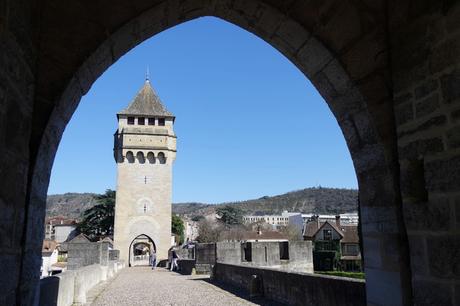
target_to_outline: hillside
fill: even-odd
[[[329,214],[352,212],[357,211],[357,202],[358,190],[345,189],[314,187],[290,192],[284,194],[271,197],[266,196],[258,199],[236,202],[230,202],[213,205],[214,204],[198,203],[193,202],[173,204],[172,209],[174,214],[185,215],[190,217],[204,215],[202,216],[214,214],[217,205],[234,205],[242,209],[248,214],[262,215],[265,214],[276,214],[285,210],[306,213]],[[68,193],[60,195],[49,195],[47,201],[47,216],[63,215],[69,217],[78,218],[83,211],[95,204],[94,198],[95,194],[87,193]]]
[[[358,191],[349,189],[323,188],[319,187],[317,188],[310,188],[289,192],[284,194],[271,197],[266,196],[256,199],[238,202],[230,202],[218,204],[219,205],[234,205],[244,210],[248,214],[260,215],[280,213],[285,210],[306,213],[329,214],[352,212],[357,212],[357,203]],[[207,215],[214,213],[216,206],[203,203],[178,203],[173,206],[173,212],[190,216]]]
[[[97,195],[93,193],[64,193],[66,194],[48,195],[47,199],[46,208],[46,217],[61,215],[71,218],[78,218],[82,212],[96,204],[94,197]]]

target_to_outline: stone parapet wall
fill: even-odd
[[[288,305],[326,305],[357,306],[366,304],[365,281],[346,278],[320,275],[305,273],[294,273],[265,268],[253,267],[219,263],[214,266],[213,276],[216,281],[222,282],[248,291],[252,295],[260,295],[280,303]]]
[[[98,284],[111,278],[117,274],[125,266],[124,262],[116,261],[110,261],[105,265],[95,264],[71,271],[67,271],[57,275],[44,278],[40,280],[39,305],[44,306],[56,305],[57,306],[84,305],[87,301],[87,293]]]

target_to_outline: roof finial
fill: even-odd
[[[149,70],[149,66],[147,66],[147,69],[145,78],[146,82],[149,82],[149,76],[150,78]]]

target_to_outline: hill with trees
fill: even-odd
[[[187,216],[192,218],[202,216],[212,215],[216,213],[216,209],[221,205],[233,205],[243,210],[247,214],[261,215],[268,214],[278,214],[285,210],[305,213],[328,214],[333,214],[351,212],[357,212],[357,205],[358,191],[353,189],[345,189],[318,187],[312,187],[275,196],[265,196],[257,199],[235,202],[229,202],[217,204],[198,203],[194,202],[173,204],[172,209],[174,214]],[[79,218],[82,212],[96,204],[95,198],[98,194],[86,193],[67,193],[65,194],[48,196],[47,203],[47,216],[63,215],[72,218]]]

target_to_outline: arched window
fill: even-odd
[[[165,164],[166,162],[166,158],[164,153],[163,152],[159,152],[161,153],[158,153],[157,157],[159,161],[160,164]]]
[[[148,160],[150,164],[154,164],[155,162],[155,157],[153,153],[152,152],[148,152],[147,156],[147,160]]]
[[[139,161],[140,164],[144,164],[145,162],[145,158],[143,152],[138,152],[136,156],[138,161]]]
[[[134,157],[133,152],[129,151],[126,154],[126,158],[128,161],[128,163],[134,163]]]

